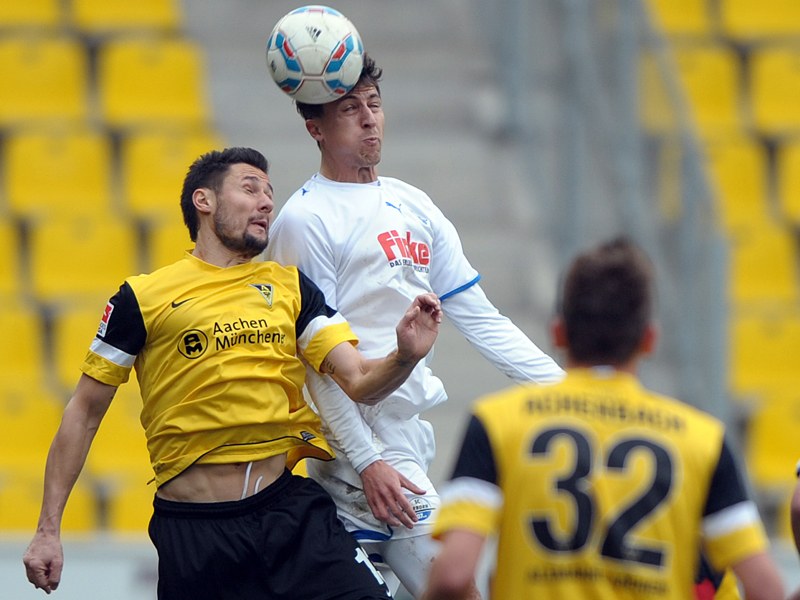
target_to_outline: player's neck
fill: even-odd
[[[320,174],[324,177],[332,181],[347,183],[371,183],[377,181],[378,176],[376,166],[350,168],[338,167],[334,165],[326,164],[322,164],[320,168]]]
[[[210,240],[199,232],[196,245],[191,254],[206,263],[223,268],[234,266],[251,262],[253,258],[233,251],[225,246],[215,238]]]

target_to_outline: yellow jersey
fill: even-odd
[[[487,536],[499,534],[497,566],[492,583],[492,598],[648,599],[684,600],[693,596],[694,578],[702,546],[713,567],[721,571],[741,559],[766,548],[766,538],[755,506],[750,500],[718,420],[690,406],[647,390],[634,377],[609,368],[570,370],[562,383],[520,386],[483,398],[476,404],[450,483],[442,494],[443,505],[434,526],[434,536],[451,529],[471,530]]]
[[[305,372],[303,360],[318,370],[327,353],[340,342],[358,343],[346,320],[327,306],[320,290],[295,267],[285,267],[273,262],[253,262],[226,268],[215,267],[187,253],[182,260],[146,275],[129,277],[107,304],[98,331],[81,368],[87,376],[116,387],[127,380],[132,367],[136,372],[143,400],[141,418],[158,487],[194,463],[248,462],[287,452],[289,469],[303,457],[330,459],[334,455],[320,432],[320,421],[302,397]]]

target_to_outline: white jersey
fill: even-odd
[[[464,255],[456,229],[424,192],[399,180],[385,177],[368,184],[332,182],[317,173],[287,201],[271,227],[267,258],[285,264],[297,265],[323,292],[329,305],[344,315],[360,340],[359,348],[366,357],[383,357],[396,347],[396,324],[417,294],[433,291],[441,298],[443,311],[468,340],[501,371],[518,381],[557,381],[563,374],[560,368],[490,303],[477,284],[480,277]],[[309,465],[310,475],[324,469],[325,477],[334,477],[360,489],[359,472],[381,458],[428,492],[424,498],[431,500],[436,494],[426,474],[436,448],[431,425],[418,417],[420,413],[446,400],[442,382],[433,375],[423,360],[401,387],[374,407],[353,403],[330,378],[308,369],[307,384],[313,403],[322,417],[330,443],[349,460],[336,459],[335,464]],[[341,511],[356,511],[353,502],[340,506]],[[369,522],[368,506],[358,514]],[[419,515],[430,515],[429,507],[423,506]]]

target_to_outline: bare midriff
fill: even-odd
[[[261,460],[242,463],[214,464],[194,464],[172,479],[161,486],[156,492],[157,496],[167,500],[182,502],[222,502],[239,500],[251,496],[269,486],[284,472],[286,465],[286,454],[280,454]]]

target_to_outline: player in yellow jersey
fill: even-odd
[[[332,453],[320,432],[320,422],[301,396],[306,364],[332,377],[354,401],[375,403],[399,386],[432,346],[442,315],[435,294],[418,295],[397,326],[397,348],[383,358],[367,359],[355,348],[357,340],[344,318],[328,307],[318,287],[294,267],[252,260],[266,248],[274,204],[266,159],[253,149],[232,148],[205,154],[191,165],[180,194],[183,216],[195,247],[180,260],[151,274],[129,277],[107,304],[98,331],[81,368],[83,372],[65,411],[47,459],[42,507],[37,531],[23,558],[29,580],[48,594],[59,586],[63,561],[59,527],[65,505],[90,449],[91,442],[116,391],[135,367],[143,398],[142,419],[155,478],[154,513],[148,530],[159,557],[158,597],[163,600],[256,600],[385,599],[391,597],[378,573],[337,518],[333,500],[311,479],[293,476],[289,471],[300,458],[332,459]]]
[[[460,598],[471,582],[487,535],[498,534],[497,566],[491,582],[491,598],[498,600],[546,598],[609,600],[690,600],[701,549],[715,570],[733,569],[748,600],[777,600],[784,596],[780,576],[767,551],[767,541],[756,507],[749,497],[720,421],[688,405],[645,389],[636,377],[638,361],[652,350],[657,332],[652,322],[652,266],[644,253],[630,241],[619,238],[580,255],[568,268],[552,330],[555,344],[566,351],[566,378],[558,384],[518,387],[485,397],[476,403],[433,533],[443,540],[443,548],[432,569],[426,600]]]

